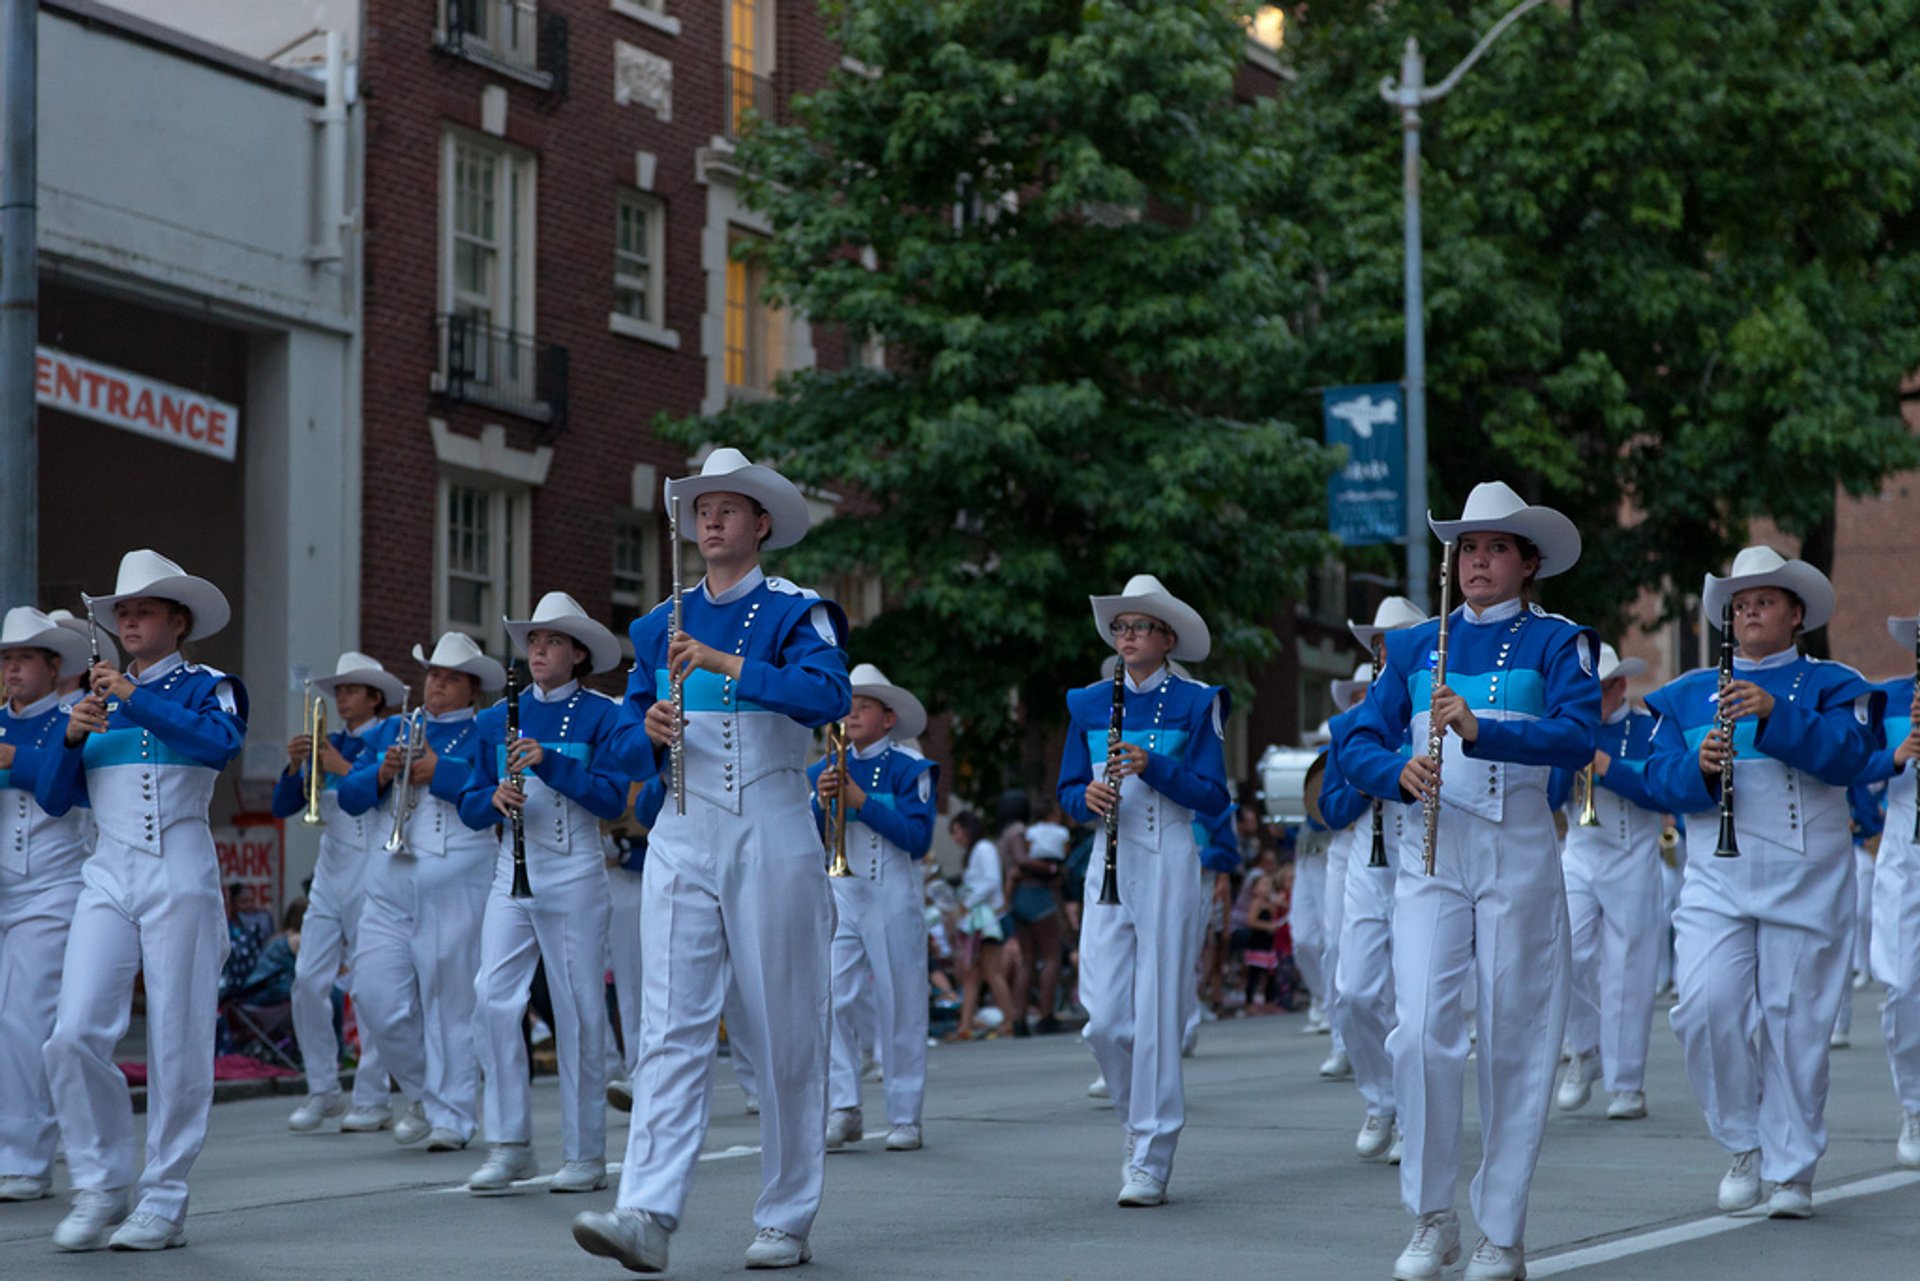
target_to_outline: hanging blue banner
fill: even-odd
[[[1346,462],[1329,480],[1329,529],[1347,546],[1363,546],[1404,540],[1406,489],[1404,416],[1401,385],[1389,383],[1326,389],[1322,394],[1326,444],[1346,446]]]

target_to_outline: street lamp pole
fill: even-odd
[[[1423,609],[1430,608],[1429,579],[1427,444],[1424,312],[1420,187],[1420,107],[1444,98],[1482,54],[1512,23],[1545,0],[1523,0],[1492,27],[1467,56],[1438,84],[1428,88],[1424,81],[1424,60],[1416,38],[1407,38],[1398,83],[1389,75],[1380,84],[1381,97],[1400,111],[1403,133],[1405,316],[1405,371],[1407,476],[1406,537],[1405,559],[1408,596]]]

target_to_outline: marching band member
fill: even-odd
[[[377,826],[389,834],[370,869],[353,961],[361,1018],[370,1029],[388,1070],[407,1102],[393,1127],[394,1142],[407,1146],[425,1138],[430,1152],[463,1149],[475,1134],[479,1084],[474,1035],[474,978],[479,969],[481,925],[499,846],[492,835],[467,828],[457,809],[475,754],[476,698],[504,686],[505,669],[462,633],[447,632],[428,656],[417,644],[412,655],[426,670],[423,704],[406,717],[390,719],[338,789],[342,811],[357,816],[381,807]],[[401,786],[398,777],[416,734],[420,740]],[[389,849],[397,830],[401,848]]]
[[[1395,1064],[1395,1101],[1403,1134],[1402,1195],[1417,1225],[1392,1274],[1403,1281],[1437,1277],[1461,1253],[1455,1197],[1468,1040],[1461,1010],[1463,989],[1477,986],[1477,1069],[1483,1160],[1472,1186],[1473,1212],[1483,1234],[1465,1274],[1472,1281],[1498,1281],[1525,1276],[1523,1239],[1528,1195],[1551,1103],[1566,1010],[1568,957],[1566,905],[1548,790],[1551,768],[1584,766],[1592,757],[1600,709],[1592,632],[1528,602],[1532,581],[1568,570],[1580,555],[1580,535],[1565,515],[1526,503],[1502,482],[1476,485],[1459,520],[1428,520],[1440,540],[1458,545],[1456,581],[1465,602],[1451,616],[1448,684],[1431,682],[1441,621],[1426,622],[1386,637],[1386,669],[1373,685],[1342,745],[1341,768],[1367,794],[1406,803],[1440,794],[1432,876],[1424,874],[1421,836],[1403,846],[1393,925],[1397,1024],[1387,1041]],[[1427,739],[1430,727],[1443,733],[1444,767],[1438,778],[1428,753],[1402,754],[1410,728],[1416,744]]]
[[[115,628],[131,662],[125,674],[104,661],[91,668],[88,696],[72,706],[63,736],[46,754],[37,779],[36,798],[56,818],[77,804],[90,805],[98,831],[96,852],[83,864],[83,884],[68,937],[55,1026],[45,1047],[45,1060],[75,1190],[73,1208],[52,1235],[60,1250],[156,1250],[184,1244],[188,1173],[203,1144],[213,1093],[213,1061],[219,978],[229,948],[218,863],[209,827],[209,806],[218,774],[240,751],[246,729],[247,693],[232,676],[186,661],[180,645],[218,633],[231,617],[228,602],[219,589],[149,549],[122,557],[114,594],[89,601],[93,619]],[[131,1215],[135,1129],[128,1083],[111,1056],[128,1025],[135,974],[144,975],[149,1056],[145,1166]]]
[[[801,542],[810,523],[806,501],[791,481],[728,447],[711,452],[698,476],[667,483],[666,502],[682,504],[683,534],[698,544],[707,576],[684,596],[681,630],[669,635],[670,601],[631,625],[635,661],[613,757],[632,778],[651,778],[678,736],[683,750],[685,813],[670,795],[649,838],[642,916],[643,1046],[634,1080],[635,1106],[615,1210],[576,1216],[572,1233],[583,1248],[641,1272],[666,1268],[669,1234],[679,1225],[710,1112],[708,1076],[730,975],[738,993],[738,1018],[728,1017],[729,1036],[750,1046],[758,1076],[763,1180],[747,1267],[794,1267],[812,1257],[808,1239],[823,1189],[833,899],[825,877],[823,847],[811,820],[804,768],[811,730],[845,717],[851,700],[844,656],[845,617],[836,605],[760,569],[760,554]],[[683,679],[684,723],[677,727],[670,695],[676,678]]]
[[[290,1131],[317,1131],[325,1118],[340,1117],[342,1132],[377,1132],[391,1124],[387,1075],[371,1036],[363,1028],[351,1109],[341,1095],[332,995],[342,965],[358,936],[367,867],[385,854],[379,847],[387,835],[372,814],[349,815],[341,809],[337,790],[354,763],[371,750],[367,738],[406,696],[406,686],[373,658],[351,650],[338,658],[334,675],[313,680],[312,687],[332,695],[343,728],[329,735],[319,754],[325,777],[319,805],[324,822],[296,959],[290,1008],[307,1080],[307,1096],[288,1118]],[[276,781],[271,813],[284,819],[307,808],[312,742],[304,732],[288,742],[289,764]]]
[[[0,1004],[0,1201],[33,1201],[49,1196],[56,1146],[55,1114],[42,1049],[53,1027],[66,940],[82,885],[82,867],[91,847],[80,807],[54,818],[36,801],[32,785],[49,753],[57,751],[68,722],[57,690],[69,673],[85,675],[88,642],[34,608],[8,609],[0,635],[0,673],[7,701],[0,709],[0,992],[7,996]]]
[[[608,868],[609,892],[608,965],[614,980],[621,1049],[618,1069],[611,1074],[607,1088],[607,1102],[621,1112],[631,1112],[633,1097],[631,1079],[638,1064],[642,1032],[640,911],[642,906],[642,885],[648,835],[656,824],[665,796],[664,780],[658,775],[633,788],[633,819],[638,831],[626,831]]]
[[[89,649],[96,644],[103,659],[119,666],[121,659],[111,629],[98,627],[76,617],[68,610],[63,608],[49,611],[47,617],[64,629],[76,634]],[[85,661],[70,669],[64,669],[56,686],[62,708],[68,707],[82,696],[86,673]]]
[[[544,960],[552,1007],[562,1098],[563,1164],[547,1185],[553,1193],[583,1193],[606,1187],[604,1086],[607,1026],[603,980],[610,894],[597,821],[617,819],[626,809],[626,781],[603,750],[621,713],[613,699],[582,687],[581,678],[613,669],[622,658],[618,640],[563,591],[544,595],[528,620],[504,623],[513,642],[526,653],[533,687],[521,704],[517,739],[507,742],[506,707],[497,704],[478,717],[471,776],[459,802],[462,820],[478,831],[506,826],[514,810],[522,815],[524,874],[533,896],[514,898],[514,837],[503,830],[481,930],[481,962],[474,983],[477,1014],[475,1036],[485,1077],[485,1130],[492,1149],[466,1186],[477,1194],[499,1193],[534,1173],[529,1066],[521,1028],[536,964]]]
[[[1920,1169],[1920,842],[1915,841],[1916,758],[1920,758],[1920,684],[1904,676],[1879,685],[1890,709],[1884,724],[1885,747],[1875,754],[1861,781],[1888,780],[1886,815],[1875,865],[1871,959],[1872,974],[1888,988],[1880,1016],[1895,1090],[1904,1114],[1895,1152],[1900,1166]],[[1894,617],[1887,620],[1889,634],[1909,653],[1915,653],[1915,617]]]
[[[1812,1213],[1811,1182],[1826,1141],[1824,1107],[1828,1084],[1828,1041],[1846,985],[1851,950],[1854,872],[1845,788],[1861,775],[1878,744],[1884,697],[1848,666],[1801,657],[1795,637],[1824,625],[1833,613],[1834,589],[1819,569],[1760,545],[1740,551],[1728,577],[1706,576],[1702,613],[1714,620],[1731,600],[1734,637],[1733,679],[1723,692],[1713,669],[1690,671],[1647,698],[1659,721],[1647,775],[1657,807],[1686,817],[1688,860],[1675,926],[1678,1003],[1671,1013],[1691,1084],[1713,1137],[1734,1157],[1717,1193],[1720,1209],[1737,1212],[1760,1202],[1762,1178],[1776,1185],[1767,1207],[1772,1217],[1803,1218]],[[1738,858],[1717,857],[1719,778],[1729,755],[1733,759]],[[1733,722],[1732,744],[1725,744],[1716,720]]]
[[[1602,644],[1598,673],[1602,696],[1602,723],[1588,784],[1597,824],[1582,826],[1580,811],[1570,813],[1563,857],[1569,912],[1572,965],[1567,1037],[1574,1053],[1555,1099],[1560,1109],[1573,1111],[1587,1103],[1593,1082],[1602,1078],[1611,1097],[1606,1114],[1609,1119],[1636,1119],[1646,1116],[1645,1071],[1662,931],[1659,844],[1663,817],[1648,792],[1644,771],[1652,748],[1654,717],[1630,708],[1626,681],[1646,670],[1642,659],[1621,660],[1611,644]],[[1575,799],[1584,810],[1584,793],[1575,786]]]
[[[1068,694],[1069,724],[1058,781],[1059,803],[1076,822],[1102,818],[1118,803],[1117,906],[1098,902],[1105,872],[1106,834],[1099,831],[1088,867],[1080,955],[1080,999],[1089,1014],[1085,1037],[1098,1062],[1127,1139],[1124,1181],[1116,1202],[1124,1207],[1164,1205],[1175,1149],[1185,1120],[1181,1054],[1188,988],[1194,983],[1203,920],[1193,819],[1220,811],[1229,804],[1221,734],[1229,703],[1225,691],[1173,673],[1168,660],[1201,661],[1211,651],[1208,629],[1200,614],[1164,588],[1152,574],[1134,575],[1120,595],[1090,597],[1097,629],[1126,664],[1122,742],[1108,755],[1113,682],[1103,680]],[[1105,762],[1099,778],[1093,768],[1096,754]]]
[[[833,1151],[861,1138],[861,1046],[855,1010],[870,969],[889,1128],[884,1145],[891,1152],[921,1148],[929,1001],[928,944],[919,861],[932,844],[937,766],[901,744],[924,733],[928,715],[912,693],[888,682],[877,666],[862,663],[852,670],[845,789],[825,758],[809,768],[816,817],[825,831],[825,807],[839,798],[844,806],[845,840],[852,876],[831,879],[838,919],[832,942],[833,1021],[826,1148]]]

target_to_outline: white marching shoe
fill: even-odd
[[[0,1202],[27,1202],[46,1198],[51,1195],[51,1180],[25,1175],[0,1175]]]
[[[1129,1168],[1126,1179],[1116,1199],[1116,1205],[1137,1208],[1165,1205],[1167,1199],[1165,1183],[1140,1168]]]
[[[1920,1112],[1907,1112],[1904,1117],[1902,1128],[1897,1141],[1896,1152],[1898,1162],[1901,1166],[1912,1169],[1920,1169]]]
[[[1360,1159],[1371,1160],[1384,1156],[1393,1144],[1395,1133],[1394,1116],[1377,1116],[1369,1114],[1365,1118],[1356,1138],[1355,1149]]]
[[[1768,1203],[1767,1211],[1769,1217],[1779,1219],[1804,1219],[1813,1216],[1813,1203],[1810,1181],[1790,1181],[1776,1184]]]
[[[669,1231],[645,1211],[616,1209],[609,1212],[584,1212],[575,1216],[572,1222],[572,1233],[577,1244],[592,1255],[613,1259],[629,1270],[638,1273],[660,1273],[667,1269]]]
[[[346,1100],[339,1090],[308,1095],[289,1116],[288,1129],[295,1132],[311,1132],[319,1129],[324,1120],[342,1116],[347,1110]]]
[[[886,1151],[900,1152],[920,1150],[923,1145],[921,1126],[917,1124],[899,1124],[891,1127],[886,1137],[884,1146]]]
[[[415,1144],[428,1137],[432,1128],[425,1116],[423,1103],[417,1100],[408,1100],[393,1125],[392,1133],[395,1143],[404,1146]]]
[[[825,1146],[828,1151],[842,1150],[847,1143],[860,1140],[864,1137],[862,1110],[857,1108],[833,1108],[830,1113],[825,1134]]]
[[[760,1228],[746,1252],[745,1266],[750,1269],[771,1269],[793,1267],[809,1262],[812,1258],[809,1243],[804,1239],[774,1228]]]
[[[761,1110],[760,1103],[757,1095],[747,1095],[744,1100],[743,1109],[746,1115],[755,1116],[759,1115]]]
[[[1644,1118],[1648,1115],[1645,1092],[1641,1090],[1616,1091],[1612,1096],[1606,1111],[1606,1118],[1619,1120]]]
[[[1829,1044],[1830,1049],[1842,1050],[1851,1048],[1851,1041],[1850,1032],[1836,1028],[1830,1035]]]
[[[127,1188],[109,1190],[75,1189],[70,1210],[54,1230],[51,1241],[58,1250],[70,1252],[94,1251],[105,1248],[113,1228],[127,1217],[130,1207]]]
[[[186,1245],[183,1225],[148,1212],[134,1212],[113,1233],[107,1243],[109,1248],[116,1251],[159,1251]]]
[[[486,1162],[467,1180],[466,1189],[476,1194],[496,1194],[511,1191],[513,1183],[533,1177],[538,1167],[531,1145],[526,1143],[496,1143],[491,1145]]]
[[[387,1129],[393,1125],[394,1119],[391,1107],[383,1104],[364,1107],[356,1106],[349,1109],[342,1118],[340,1128],[343,1133],[374,1133]]]
[[[1404,1144],[1404,1135],[1397,1122],[1393,1128],[1392,1144],[1386,1155],[1386,1164],[1397,1167],[1402,1164]]]
[[[1499,1246],[1482,1236],[1465,1270],[1464,1281],[1524,1281],[1527,1275],[1524,1245]]]
[[[1733,1158],[1727,1172],[1720,1182],[1718,1192],[1718,1206],[1722,1211],[1731,1213],[1749,1209],[1758,1204],[1761,1194],[1760,1179],[1758,1170],[1760,1155],[1758,1148],[1737,1154]]]
[[[1306,1020],[1300,1031],[1300,1035],[1313,1035],[1330,1034],[1331,1026],[1324,1008],[1317,998],[1311,1002]]]
[[[631,1113],[633,1104],[633,1094],[630,1082],[624,1078],[618,1078],[608,1082],[605,1094],[607,1104],[618,1111]]]
[[[1353,1067],[1349,1056],[1343,1048],[1335,1047],[1319,1067],[1318,1074],[1321,1079],[1332,1081],[1347,1080],[1353,1078]]]
[[[470,1138],[450,1128],[442,1127],[433,1127],[428,1135],[426,1149],[430,1152],[446,1152],[462,1150],[468,1146]]]
[[[1088,1097],[1096,1099],[1110,1099],[1110,1090],[1103,1074],[1094,1079],[1087,1088]]]
[[[1593,1085],[1601,1076],[1601,1066],[1598,1053],[1580,1053],[1574,1055],[1557,1091],[1555,1101],[1560,1110],[1573,1111],[1584,1106],[1590,1097]]]
[[[1392,1274],[1394,1281],[1433,1281],[1440,1276],[1443,1270],[1458,1261],[1461,1251],[1458,1218],[1453,1210],[1443,1210],[1418,1216],[1411,1239],[1396,1261]]]
[[[564,1162],[558,1171],[549,1179],[548,1192],[556,1194],[581,1194],[604,1189],[608,1183],[608,1179],[605,1160],[572,1160]]]

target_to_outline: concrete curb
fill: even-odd
[[[308,1092],[305,1076],[268,1077],[214,1081],[213,1100],[215,1104],[275,1096],[303,1096]],[[147,1090],[145,1086],[130,1087],[134,1113],[145,1114]],[[343,1092],[351,1092],[354,1081],[354,1072],[346,1071],[340,1075],[340,1087]]]

